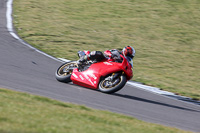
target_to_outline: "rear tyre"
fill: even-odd
[[[124,75],[120,75],[120,76],[116,78],[112,81],[110,80],[109,76],[100,81],[99,85],[99,89],[101,92],[110,94],[118,91],[123,88],[126,83],[127,79],[126,81],[126,76]]]
[[[73,67],[74,68],[78,67],[77,63],[75,62],[68,62],[63,64],[57,69],[57,70],[55,74],[57,80],[61,82],[65,82],[66,83],[71,82],[71,76],[73,69],[69,69]]]

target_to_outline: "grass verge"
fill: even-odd
[[[0,88],[0,132],[5,133],[123,133],[158,133],[187,133],[184,131],[177,129],[149,123],[138,120],[131,117],[105,111],[101,111],[88,108],[84,106],[76,105],[71,104],[49,99],[44,97],[32,95],[24,93],[12,91],[5,89]]]
[[[82,0],[58,0],[43,0],[39,1],[33,0],[14,0],[14,24],[20,37],[35,47],[47,53],[56,57],[61,57],[72,60],[76,60],[77,56],[76,52],[83,49],[90,50],[98,50],[102,51],[114,48],[122,48],[127,45],[132,45],[136,50],[136,56],[134,60],[134,76],[133,80],[137,81],[169,91],[179,94],[191,97],[195,99],[200,99],[200,84],[199,80],[200,68],[200,64],[199,60],[200,56],[200,41],[199,37],[200,33],[200,0],[153,0],[149,1],[141,0]]]

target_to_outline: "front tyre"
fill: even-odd
[[[123,88],[127,81],[126,76],[124,75],[119,75],[118,77],[113,80],[112,81],[110,77],[112,76],[109,76],[100,81],[99,86],[99,90],[104,93],[108,93],[110,94],[118,91]]]
[[[78,66],[76,62],[75,61],[73,62],[68,62],[61,65],[57,70],[55,74],[57,80],[61,82],[65,82],[66,83],[71,82],[71,78],[70,80],[71,76],[72,73],[73,69],[73,68],[77,68]]]

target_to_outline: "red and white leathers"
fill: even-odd
[[[78,62],[79,63],[81,64],[82,63],[88,60],[91,60],[95,62],[105,61],[108,60],[106,61],[122,62],[123,59],[122,59],[121,55],[123,55],[122,52],[116,49],[111,49],[113,50],[107,50],[103,52],[105,53],[103,53],[100,51],[91,51],[93,52],[87,51],[79,51],[78,54],[79,58],[80,58]],[[132,58],[127,56],[127,58],[125,55],[124,57],[128,59],[129,63],[133,66]]]

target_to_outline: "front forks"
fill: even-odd
[[[104,85],[106,88],[112,87],[119,83],[120,81],[121,80],[117,77],[121,76],[121,73],[113,73],[113,74],[105,79],[106,81]]]

